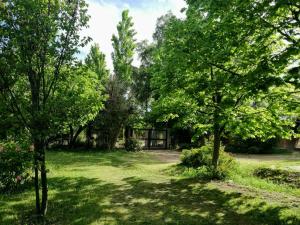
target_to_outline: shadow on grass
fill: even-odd
[[[68,165],[84,167],[85,166],[89,167],[93,165],[109,166],[116,167],[125,168],[134,166],[137,164],[146,164],[150,165],[153,164],[162,163],[158,160],[154,160],[152,156],[144,152],[129,152],[118,150],[119,151],[107,152],[89,152],[89,154],[77,152],[59,151],[61,152],[48,152],[47,157],[48,161],[54,161],[56,166],[68,166]],[[58,157],[59,154],[62,157]]]
[[[164,183],[153,183],[134,177],[124,178],[125,184],[119,185],[104,182],[97,179],[90,179],[82,177],[74,179],[75,178],[53,178],[49,179],[49,183],[54,191],[50,197],[47,220],[46,224],[60,225],[110,224],[118,224],[123,225],[136,224],[161,225],[166,224],[173,225],[199,225],[228,224],[232,225],[239,224],[243,225],[254,224],[280,225],[287,224],[299,224],[300,220],[293,216],[286,216],[284,220],[280,215],[285,208],[281,207],[269,206],[250,197],[245,197],[238,193],[226,193],[216,189],[208,188],[206,184],[195,180],[186,180],[172,181]],[[31,212],[23,210],[33,205],[21,203],[14,205],[14,209],[20,213],[20,221],[15,224],[32,224],[31,219],[28,215]],[[13,224],[13,221],[8,220],[4,222],[8,224]]]

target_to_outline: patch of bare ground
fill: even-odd
[[[147,150],[148,153],[154,156],[154,158],[160,161],[167,163],[178,163],[179,161],[181,152],[180,151],[170,150]]]
[[[239,193],[245,196],[254,197],[256,197],[267,202],[270,202],[282,205],[287,206],[290,208],[299,208],[300,206],[300,198],[292,195],[289,195],[285,193],[272,192],[258,189],[236,184],[232,182],[212,181],[211,184],[219,189],[223,191]]]

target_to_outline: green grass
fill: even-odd
[[[168,224],[189,225],[195,224],[200,225],[227,224],[256,225],[261,224],[270,225],[291,224],[298,225],[300,221],[300,206],[279,202],[268,203],[260,196],[252,196],[244,192],[226,189],[226,182],[206,182],[195,179],[186,179],[173,176],[165,171],[173,164],[161,162],[148,153],[137,153],[115,152],[110,153],[76,152],[48,152],[47,157],[49,172],[49,203],[47,219],[47,224],[64,225],[81,225],[91,224],[112,225],[116,224],[125,225],[129,224],[158,225]],[[0,196],[0,225],[30,224],[32,213],[34,209],[34,193],[31,189],[19,194]]]
[[[261,189],[270,192],[279,192],[285,194],[293,195],[300,198],[300,189],[294,188],[288,185],[284,184],[279,184],[271,182],[265,179],[263,179],[253,176],[253,173],[256,168],[263,167],[269,168],[288,169],[293,166],[300,166],[300,154],[295,154],[288,157],[284,154],[283,154],[273,160],[264,160],[264,158],[260,159],[258,154],[257,160],[245,159],[241,159],[238,167],[236,171],[231,171],[230,178],[234,183],[247,186]]]

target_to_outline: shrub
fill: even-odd
[[[254,175],[258,177],[263,179],[267,179],[272,181],[276,183],[285,184],[298,188],[300,188],[300,172],[291,171],[278,169],[266,168],[258,168],[254,171]]]
[[[191,173],[195,173],[201,177],[205,177],[211,179],[223,179],[228,175],[231,170],[235,169],[236,165],[236,161],[232,156],[225,152],[223,146],[220,150],[219,162],[217,170],[214,169],[212,165],[212,156],[213,148],[210,144],[197,149],[187,150],[183,150],[181,157],[181,165],[195,170],[190,170]]]
[[[0,145],[0,192],[11,192],[15,191],[20,190],[28,184],[32,179],[32,161],[33,153],[30,149],[29,145],[22,143],[18,143],[11,141],[1,142]]]
[[[125,143],[125,147],[126,151],[137,151],[141,150],[141,146],[138,140],[134,138],[130,138],[126,140]]]
[[[277,143],[277,139],[271,139],[263,142],[263,141],[254,138],[252,139],[243,140],[242,138],[238,137],[232,137],[229,142],[226,146],[225,151],[228,152],[238,153],[257,154],[270,154],[275,152],[275,147]]]

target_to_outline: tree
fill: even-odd
[[[101,147],[111,149],[114,147],[120,132],[125,125],[128,118],[132,111],[130,87],[132,83],[132,64],[135,46],[134,33],[132,19],[129,15],[129,10],[122,11],[122,19],[117,26],[118,35],[113,35],[112,42],[114,50],[112,55],[114,70],[114,74],[108,83],[107,88],[108,99],[105,105],[105,110],[101,112],[96,120],[96,126],[98,127],[99,131],[98,145]]]
[[[78,47],[86,44],[88,39],[80,37],[78,33],[84,27],[86,27],[88,20],[86,13],[86,3],[82,0],[55,1],[41,0],[37,1],[31,0],[26,1],[18,0],[4,0],[0,8],[0,50],[1,68],[6,68],[1,71],[1,88],[4,99],[8,102],[14,112],[26,128],[30,131],[31,139],[34,144],[34,160],[36,208],[37,214],[45,217],[47,210],[48,195],[46,161],[45,158],[45,151],[47,136],[52,124],[51,116],[49,116],[49,103],[51,100],[60,84],[62,77],[62,70],[65,66],[69,66],[74,60],[74,54],[78,51]],[[39,170],[41,181],[41,189],[42,195],[40,200]]]
[[[104,87],[104,91],[106,95],[108,95],[107,91],[107,87],[109,80],[109,70],[108,70],[106,65],[105,56],[100,50],[100,48],[98,44],[94,44],[93,46],[92,44],[90,51],[85,60],[85,66],[91,71],[92,71],[97,74],[98,78],[98,82]],[[95,125],[95,120],[90,122],[89,122],[86,127],[86,141],[87,147],[91,145],[92,134],[93,122]],[[99,114],[96,120],[100,119]],[[98,112],[98,114],[100,113],[102,112]]]
[[[142,111],[146,112],[149,110],[151,94],[151,89],[150,85],[151,75],[150,69],[152,64],[152,53],[154,50],[154,44],[150,45],[147,41],[143,41],[138,44],[137,50],[139,54],[139,57],[141,64],[138,68],[134,68],[132,76],[133,80],[132,85],[132,94],[136,100],[138,105],[139,103]]]
[[[98,79],[102,85],[105,85],[107,82],[109,75],[109,71],[107,68],[105,59],[105,55],[100,50],[100,48],[98,44],[95,44],[91,46],[90,51],[85,60],[85,64],[87,68],[97,74],[98,78]]]
[[[114,35],[112,37],[112,43],[114,51],[113,50],[112,57],[114,69],[114,75],[116,79],[125,84],[124,87],[128,88],[132,81],[132,65],[134,53],[135,45],[135,39],[134,41],[135,32],[133,28],[133,24],[132,19],[129,15],[129,11],[125,9],[122,13],[122,19],[117,26],[118,36]]]
[[[69,134],[69,146],[70,148],[74,147],[76,141],[81,132],[87,127],[90,122],[94,120],[97,115],[104,107],[104,102],[106,99],[104,92],[104,86],[101,81],[106,74],[102,74],[96,73],[90,70],[84,65],[79,65],[63,70],[64,75],[62,80],[49,104],[49,110],[53,123],[52,136],[57,136],[61,134]]]
[[[255,7],[260,4],[252,1],[207,1],[188,1],[187,18],[183,20],[173,18],[165,29],[162,44],[156,51],[152,85],[154,89],[159,90],[159,99],[154,104],[152,113],[161,114],[160,119],[164,121],[179,119],[181,123],[190,124],[201,134],[206,131],[214,134],[213,167],[217,169],[221,140],[221,136],[226,132],[238,133],[245,138],[257,136],[266,139],[277,135],[289,137],[292,133],[289,128],[292,124],[292,117],[284,116],[289,114],[285,107],[285,101],[280,101],[280,97],[289,98],[289,93],[282,91],[278,93],[276,86],[285,85],[281,76],[293,55],[283,63],[270,57],[280,50],[288,48],[285,43],[275,42],[274,38],[279,31],[266,29],[257,22],[257,17],[252,17],[259,8],[259,15],[264,16],[264,8]]]

